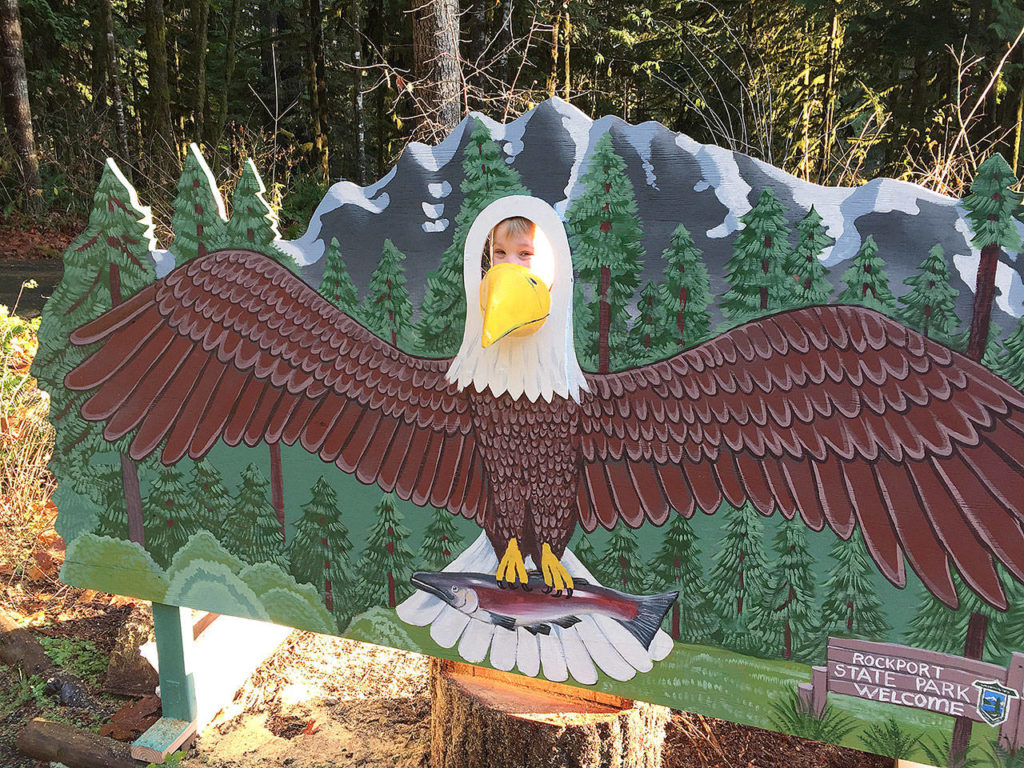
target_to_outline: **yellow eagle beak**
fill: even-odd
[[[505,336],[527,336],[537,331],[543,324],[550,312],[551,296],[546,284],[533,272],[521,265],[502,263],[494,266],[488,271],[480,285],[480,304],[483,315],[482,347],[486,348]]]

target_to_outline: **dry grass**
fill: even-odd
[[[54,432],[48,421],[49,396],[37,388],[35,379],[28,374],[37,346],[38,320],[26,321],[9,312],[7,307],[0,305],[0,584],[8,585],[23,577],[38,578],[40,569],[33,552],[46,548],[38,545],[55,536],[52,532],[56,509],[51,500],[56,483],[47,466],[53,448]]]

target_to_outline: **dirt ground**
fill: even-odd
[[[181,765],[187,768],[328,768],[332,766],[362,766],[366,768],[426,768],[429,764],[429,664],[428,657],[337,638],[296,631],[256,670],[235,697],[206,729]],[[664,768],[892,768],[893,760],[676,711],[667,730]],[[63,586],[41,573],[38,581],[1,581],[0,606],[42,637],[88,640],[99,654],[108,653],[115,634],[134,606],[134,600]],[[0,694],[0,766],[7,768],[37,768],[36,763],[15,751],[16,735],[32,717],[42,716],[96,729],[132,700],[99,692],[101,675],[93,682],[101,710],[85,714],[57,705],[42,694],[29,695],[13,712]],[[0,692],[24,688],[26,682],[16,671],[0,664]]]

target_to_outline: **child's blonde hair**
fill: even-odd
[[[494,226],[487,236],[481,260],[481,265],[482,273],[485,273],[490,267],[490,259],[493,239],[495,234],[499,228],[505,226],[508,235],[513,236],[524,234],[528,234],[533,236],[536,230],[536,224],[532,220],[519,216],[515,216],[504,219]]]

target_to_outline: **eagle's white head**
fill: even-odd
[[[545,201],[530,196],[508,196],[491,203],[477,217],[470,229],[464,251],[464,283],[467,300],[466,320],[462,344],[447,373],[447,378],[462,388],[472,385],[479,393],[488,388],[495,397],[506,392],[514,399],[524,395],[532,402],[542,398],[550,402],[555,395],[580,401],[580,392],[588,389],[574,350],[572,319],[573,273],[568,241],[564,226],[555,210]],[[537,330],[529,336],[506,335],[484,349],[482,341],[484,314],[480,306],[481,258],[489,233],[502,220],[516,216],[528,219],[536,224],[535,249],[531,270],[550,290],[550,314]]]

